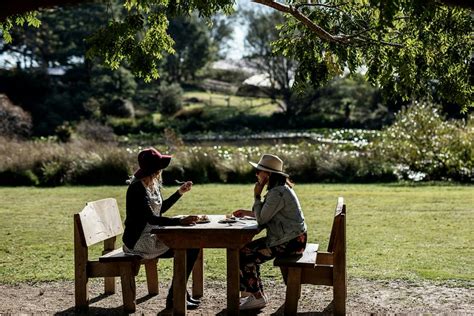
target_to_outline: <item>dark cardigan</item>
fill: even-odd
[[[180,224],[180,219],[176,218],[163,217],[161,214],[165,213],[181,196],[178,191],[177,191],[167,199],[163,201],[161,209],[160,216],[155,216],[151,208],[149,200],[145,188],[142,183],[138,180],[129,185],[126,196],[126,214],[124,234],[122,238],[123,242],[129,249],[133,249],[133,248],[140,237],[147,223],[154,225],[171,226],[176,226]]]

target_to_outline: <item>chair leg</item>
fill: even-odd
[[[333,289],[333,295],[334,311],[334,315],[345,315],[346,311],[346,286],[345,282],[339,282],[334,284]]]
[[[146,274],[148,291],[149,295],[158,295],[159,293],[159,288],[158,271],[157,269],[158,259],[153,259],[146,262],[145,265]]]
[[[88,308],[89,299],[88,296],[88,280],[86,276],[84,279],[77,279],[76,277],[75,284],[75,308],[78,310],[84,310]]]
[[[133,263],[120,263],[120,273],[122,290],[124,310],[127,312],[135,312],[136,308],[136,300],[135,302],[136,294],[136,290],[135,277],[133,271],[134,270]]]
[[[104,290],[105,294],[115,294],[116,292],[116,288],[115,284],[116,282],[115,277],[105,277],[104,280]]]
[[[285,308],[284,315],[297,315],[297,309],[298,301],[300,297],[301,287],[301,268],[294,268],[290,267],[289,269],[288,267],[287,284],[286,297],[285,304]]]
[[[75,284],[75,306],[77,310],[83,309],[87,309],[89,301],[88,290],[88,277],[87,272],[88,252],[88,248],[82,244],[83,234],[81,234],[82,230],[79,214],[74,214],[74,262]]]

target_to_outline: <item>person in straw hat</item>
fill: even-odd
[[[277,156],[269,154],[264,154],[258,163],[249,162],[256,170],[257,181],[254,187],[254,203],[251,211],[240,209],[233,212],[234,216],[239,217],[248,216],[255,217],[259,225],[266,228],[267,233],[266,237],[257,239],[244,246],[240,251],[240,290],[249,295],[241,299],[240,310],[257,309],[263,308],[267,304],[268,300],[263,290],[263,286],[260,276],[260,264],[273,259],[278,256],[284,256],[304,253],[307,240],[307,229],[300,203],[293,189],[293,184],[289,179],[289,175],[283,172],[283,161]],[[262,202],[261,195],[265,185],[267,189],[267,193]]]
[[[139,168],[130,179],[126,195],[126,215],[124,232],[123,237],[123,252],[135,255],[139,255],[144,258],[170,258],[174,256],[173,251],[169,248],[151,232],[154,227],[168,225],[194,225],[199,217],[196,216],[189,216],[182,218],[171,218],[162,216],[168,209],[180,199],[182,195],[191,190],[193,182],[188,181],[181,185],[177,191],[168,198],[164,200],[161,193],[162,182],[161,171],[168,166],[172,157],[169,155],[164,155],[154,148],[149,148],[142,150],[138,155],[138,160]],[[187,254],[187,277],[188,279],[199,253],[199,249],[188,249]],[[187,302],[187,307],[190,309],[198,308],[200,302],[193,299],[188,293]],[[166,302],[167,308],[171,308],[173,300],[172,296],[173,292],[171,284]]]

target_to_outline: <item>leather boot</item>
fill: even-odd
[[[201,304],[201,301],[198,299],[193,298],[187,290],[187,301],[194,304],[198,305]]]
[[[192,310],[197,309],[199,306],[199,304],[197,304],[193,303],[188,300],[186,300],[186,303],[187,309]],[[173,298],[168,296],[166,300],[166,309],[172,309],[173,307]]]

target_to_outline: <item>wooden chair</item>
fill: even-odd
[[[297,256],[276,258],[274,261],[274,266],[279,266],[281,270],[284,280],[287,286],[285,304],[285,315],[296,315],[298,301],[301,294],[301,284],[327,285],[333,287],[334,315],[344,315],[346,311],[347,283],[346,266],[346,224],[345,220],[346,208],[342,197],[339,197],[336,208],[328,246],[327,252],[318,252],[319,245],[308,243],[304,254]]]
[[[157,267],[158,259],[143,260],[138,256],[134,256],[123,253],[122,248],[115,249],[116,237],[124,232],[116,199],[109,198],[87,203],[85,208],[80,212],[74,215],[74,252],[75,274],[75,308],[87,308],[89,303],[88,290],[88,278],[105,277],[105,294],[115,294],[115,277],[120,276],[122,289],[124,310],[128,312],[134,312],[136,307],[136,292],[135,277],[138,273],[141,264],[145,265],[148,289],[150,295],[158,295],[158,276]],[[103,255],[97,260],[89,260],[88,253],[88,247],[104,240]]]

